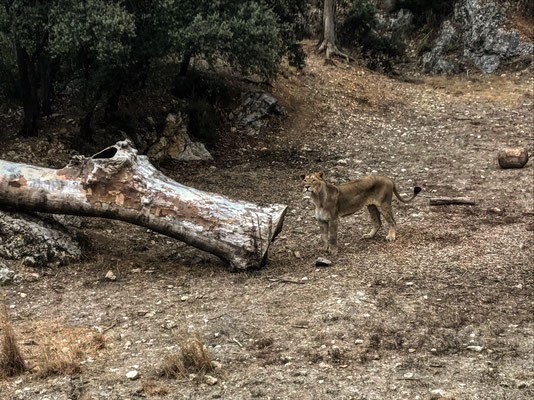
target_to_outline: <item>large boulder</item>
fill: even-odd
[[[0,211],[0,257],[7,259],[19,260],[30,266],[42,266],[52,262],[57,262],[64,264],[80,260],[82,253],[79,242],[61,224],[51,221],[46,221],[27,214]]]
[[[211,160],[212,156],[201,142],[193,142],[190,138],[187,131],[187,126],[180,114],[171,114],[167,116],[164,129],[159,139],[148,150],[148,156],[154,160],[161,161],[168,159],[183,161]]]
[[[530,58],[533,51],[533,44],[521,41],[516,31],[507,31],[503,28],[506,12],[506,4],[492,1],[468,0],[461,0],[456,3],[452,18],[443,23],[431,51],[424,54],[422,58],[423,69],[427,72],[434,73],[448,73],[457,72],[465,60],[474,63],[483,73],[492,73],[499,67],[502,61],[517,58],[524,58],[526,63],[530,62]]]
[[[284,112],[284,108],[275,97],[268,93],[262,92],[249,92],[242,96],[240,104],[234,113],[236,120],[238,126],[250,135],[256,135],[260,133],[262,129],[267,123],[270,117],[277,115],[282,115]]]

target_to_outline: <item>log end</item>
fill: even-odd
[[[520,148],[506,148],[500,151],[498,155],[498,163],[502,169],[521,168],[528,162],[528,153],[526,148],[518,147]]]

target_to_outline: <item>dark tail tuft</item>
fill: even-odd
[[[422,190],[421,187],[416,186],[415,188],[414,186],[414,195],[417,195]]]

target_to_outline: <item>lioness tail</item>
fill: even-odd
[[[414,192],[411,198],[407,199],[407,200],[402,198],[399,194],[397,190],[396,185],[393,186],[393,191],[395,195],[400,201],[404,203],[408,203],[412,201],[422,189],[419,187],[418,186],[414,187]]]

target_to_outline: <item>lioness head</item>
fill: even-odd
[[[304,191],[307,192],[318,193],[321,188],[322,184],[324,184],[326,178],[324,172],[320,171],[307,176],[305,175],[301,175],[304,187]]]

